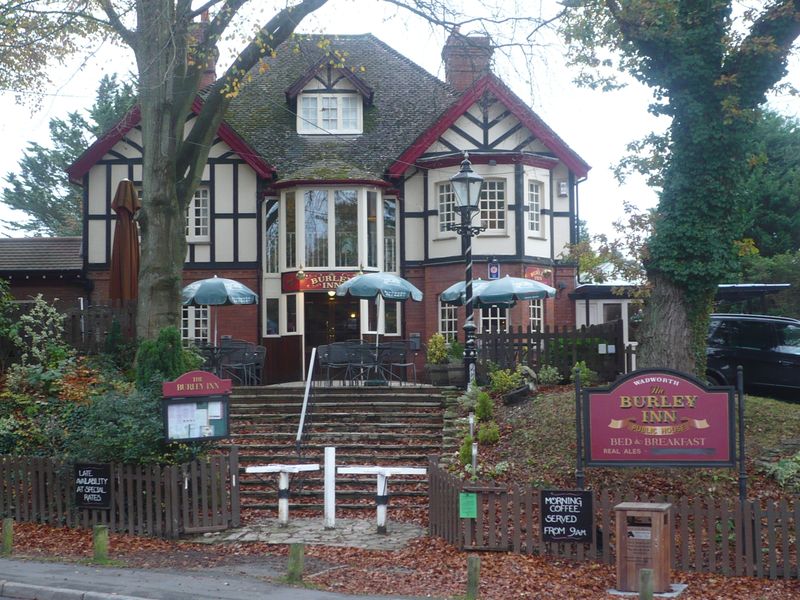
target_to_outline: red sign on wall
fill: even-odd
[[[596,466],[656,464],[666,466],[707,466],[734,467],[734,388],[708,388],[691,376],[670,370],[642,370],[616,381],[610,388],[583,389],[583,410],[587,464]]]
[[[543,267],[533,266],[527,266],[525,270],[524,277],[530,279],[553,286],[553,273],[552,269]]]
[[[284,273],[282,276],[282,292],[286,293],[310,291],[322,291],[335,290],[340,285],[358,274],[358,272],[352,271],[306,271],[301,279],[294,273]]]

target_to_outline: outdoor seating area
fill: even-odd
[[[342,385],[390,385],[395,381],[398,385],[409,384],[417,385],[417,373],[413,358],[414,352],[410,342],[402,340],[381,342],[377,344],[357,340],[322,345],[317,348],[318,366],[321,380],[331,384],[338,382]]]
[[[206,360],[200,369],[211,372],[223,379],[231,379],[234,385],[252,386],[261,385],[264,362],[266,355],[266,348],[243,340],[238,340],[223,336],[218,345],[208,344],[198,344],[197,349]]]

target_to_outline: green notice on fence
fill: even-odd
[[[474,519],[477,518],[477,493],[461,492],[459,495],[459,500],[460,518]]]

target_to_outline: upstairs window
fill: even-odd
[[[541,183],[537,181],[530,181],[528,184],[528,212],[527,217],[528,229],[528,233],[534,235],[541,235],[541,208],[542,191],[543,187]]]
[[[438,184],[437,194],[438,198],[439,232],[444,232],[448,231],[448,226],[455,224],[455,194],[452,185],[448,182]]]
[[[210,241],[210,197],[209,188],[205,187],[199,187],[195,192],[187,210],[186,223],[186,237],[189,242],[206,242]]]
[[[505,233],[506,225],[506,201],[505,180],[501,179],[488,179],[483,182],[480,194],[479,208],[480,212],[481,225],[485,227],[488,233]]]
[[[326,134],[333,133],[356,134],[362,133],[362,104],[361,97],[356,94],[313,94],[307,93],[300,96],[298,103],[298,132],[310,134]]]

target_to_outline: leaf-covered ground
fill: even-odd
[[[313,586],[343,593],[386,594],[452,599],[465,593],[467,554],[457,551],[438,539],[420,538],[402,551],[391,552],[315,546],[306,548],[306,583]],[[544,599],[606,600],[613,597],[605,591],[615,585],[614,567],[595,563],[579,563],[501,553],[478,553],[481,559],[481,585],[480,596],[483,600]],[[249,562],[268,563],[279,569],[285,565],[287,547],[257,543],[209,546],[111,534],[110,554],[116,566],[192,569],[223,565],[233,566]],[[748,578],[734,578],[679,572],[674,572],[671,581],[689,584],[689,589],[679,597],[684,600],[735,599],[783,600],[800,597],[800,581],[770,581]],[[54,558],[65,561],[89,559],[92,551],[91,533],[87,531],[19,523],[15,530],[15,557]]]
[[[575,397],[571,387],[550,389],[520,406],[508,407],[496,402],[495,417],[501,428],[501,439],[497,445],[480,447],[480,460],[484,474],[494,474],[497,481],[529,484],[538,487],[573,488],[575,484]],[[747,395],[745,417],[748,498],[777,498],[789,495],[779,488],[772,478],[767,477],[760,461],[765,458],[773,459],[793,453],[791,441],[800,442],[800,402]],[[627,492],[645,497],[658,495],[736,497],[738,493],[738,469],[693,469],[586,468],[586,486],[591,489],[623,489]]]

